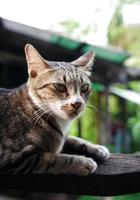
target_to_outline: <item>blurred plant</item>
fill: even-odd
[[[137,105],[135,105],[135,110],[134,108],[133,111],[134,114],[130,117],[128,118],[127,125],[131,130],[132,132],[132,151],[135,152],[140,151],[140,110]],[[133,106],[133,109],[134,107],[134,105],[131,105],[131,110]],[[134,113],[134,109],[136,112],[137,113]],[[130,103],[129,106],[130,108]]]
[[[122,7],[126,4],[131,4],[136,2],[140,2],[137,0],[120,0],[113,17],[110,23],[108,31],[108,40],[110,44],[120,47],[135,54],[136,55],[132,57],[124,63],[128,66],[140,66],[140,58],[139,60],[140,54],[140,45],[139,47],[140,41],[140,25],[128,25],[126,26],[123,21],[122,12]],[[132,152],[139,151],[140,149],[140,110],[139,106],[133,103],[127,101],[126,103],[128,119],[127,122],[127,127],[131,129],[132,135]],[[138,81],[134,81],[129,83],[128,84],[129,88],[135,91],[140,92],[140,85]],[[113,112],[112,118],[114,115],[114,119],[117,112]],[[123,199],[129,199],[129,196],[125,198],[122,198]],[[120,198],[122,197],[118,198],[118,199],[122,199]]]
[[[88,37],[93,36],[93,34],[95,31],[96,27],[93,25],[86,23],[79,23],[81,22],[76,21],[73,19],[66,19],[68,20],[63,21],[58,24],[59,28],[61,31],[62,32],[68,36],[78,40],[87,41],[88,39]]]
[[[80,23],[72,19],[68,19],[70,20],[66,20],[59,23],[65,30],[67,33],[72,34],[72,32],[73,32],[80,27]]]
[[[131,60],[128,60],[127,65],[132,66],[140,66],[140,58],[139,60],[140,54],[140,46],[139,48],[140,40],[140,26],[139,24],[135,25],[125,25],[123,20],[122,11],[123,6],[129,3],[130,4],[137,2],[140,2],[137,0],[119,0],[119,3],[117,7],[116,6],[116,10],[108,28],[108,32],[107,36],[108,38],[108,42],[113,45],[116,46],[120,47],[127,51],[131,52],[135,54],[135,57],[132,57]]]

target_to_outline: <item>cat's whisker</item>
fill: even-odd
[[[91,111],[89,108],[86,108],[86,111],[90,119],[92,120]]]
[[[96,111],[90,107],[89,108],[87,105],[86,110],[94,112],[92,111]]]
[[[38,108],[38,110],[34,112],[34,113],[31,120],[32,123],[36,122],[37,119],[43,114],[45,114],[45,112],[42,108]]]
[[[93,112],[91,111],[93,110],[88,109],[87,112],[88,115],[91,120],[91,121],[95,121],[95,116]]]
[[[50,113],[47,117],[47,119],[53,115],[55,113],[51,112]]]
[[[47,113],[44,112],[40,114],[36,120],[34,124],[35,124],[40,120],[38,119],[42,119],[40,118]]]
[[[37,109],[39,110],[35,111],[33,115],[31,120],[35,120],[33,119],[35,118],[44,111],[41,110],[43,109]]]
[[[89,104],[87,104],[86,107],[91,108],[92,108],[98,112],[100,112],[98,108],[96,106]]]
[[[48,118],[49,117],[54,113],[49,109],[48,108],[48,107],[44,105],[43,107],[37,110],[34,116],[35,117],[34,121],[34,125],[35,124],[41,119],[43,115],[48,114],[46,121]]]

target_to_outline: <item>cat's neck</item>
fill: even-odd
[[[72,121],[71,120],[67,120],[60,118],[57,117],[56,120],[63,134],[64,136],[65,134],[65,136],[69,134],[69,129]]]

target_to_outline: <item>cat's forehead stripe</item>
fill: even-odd
[[[84,73],[83,73],[74,66],[72,64],[64,62],[54,62],[50,61],[50,64],[58,69],[57,72],[58,79],[63,79],[61,80],[65,82],[65,83],[70,81],[72,80],[76,80],[78,82],[84,83],[82,82],[87,81],[87,78]]]

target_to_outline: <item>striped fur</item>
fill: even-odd
[[[76,118],[84,110],[90,91],[90,82],[88,75],[89,66],[91,66],[91,61],[93,61],[93,53],[86,54],[79,58],[78,60],[71,63],[61,62],[53,62],[44,60],[34,48],[30,45],[26,45],[25,49],[25,53],[27,61],[29,77],[27,83],[14,90],[0,89],[0,172],[18,174],[36,173],[69,174],[86,175],[95,171],[97,166],[96,162],[92,159],[106,159],[109,155],[108,151],[105,147],[91,144],[81,139],[68,136],[68,129],[72,120]]]

